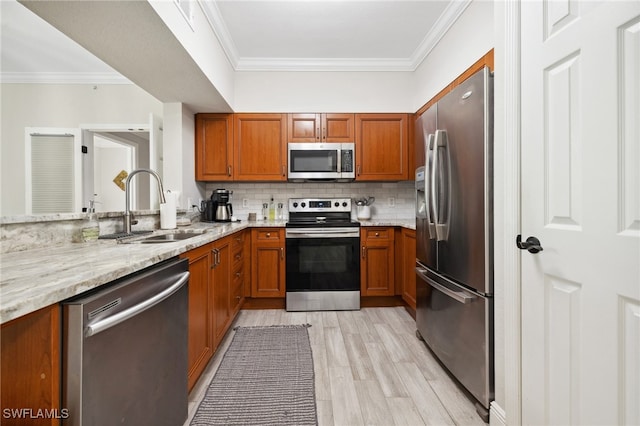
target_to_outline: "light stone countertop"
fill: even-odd
[[[267,222],[262,221],[252,222],[243,221],[236,223],[199,223],[177,230],[206,230],[202,234],[185,240],[162,244],[122,244],[110,239],[84,243],[71,243],[43,248],[2,254],[0,260],[0,324],[77,295],[203,245],[217,240],[248,227],[284,227],[285,221]],[[415,220],[373,220],[361,222],[362,226],[398,226],[415,230]],[[174,231],[155,231],[159,233],[169,233]]]

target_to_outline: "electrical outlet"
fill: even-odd
[[[243,208],[247,208],[248,206],[248,199],[242,199],[242,206]]]
[[[395,198],[393,197],[389,197],[388,200],[388,206],[391,207],[395,207]]]

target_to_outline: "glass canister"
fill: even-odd
[[[262,220],[266,221],[268,219],[269,213],[269,207],[268,203],[263,203],[262,208]]]
[[[284,212],[283,203],[278,203],[276,212],[276,216],[277,220],[284,220]]]

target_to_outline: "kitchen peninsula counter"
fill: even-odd
[[[185,230],[195,230],[206,231],[201,234],[188,239],[171,243],[157,244],[125,244],[110,240],[101,240],[84,243],[71,243],[2,254],[0,260],[0,324],[80,294],[190,250],[222,238],[249,227],[284,227],[285,221],[263,221],[251,222],[244,221],[233,223],[196,223],[188,227],[178,229],[178,232]],[[374,219],[361,222],[362,226],[395,226],[415,229],[415,220]],[[156,231],[167,233],[175,231]]]

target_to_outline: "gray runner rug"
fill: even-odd
[[[239,327],[235,329],[235,334],[210,385],[191,422],[191,426],[218,425],[317,425],[313,361],[307,328],[311,325],[283,325],[264,327]]]

